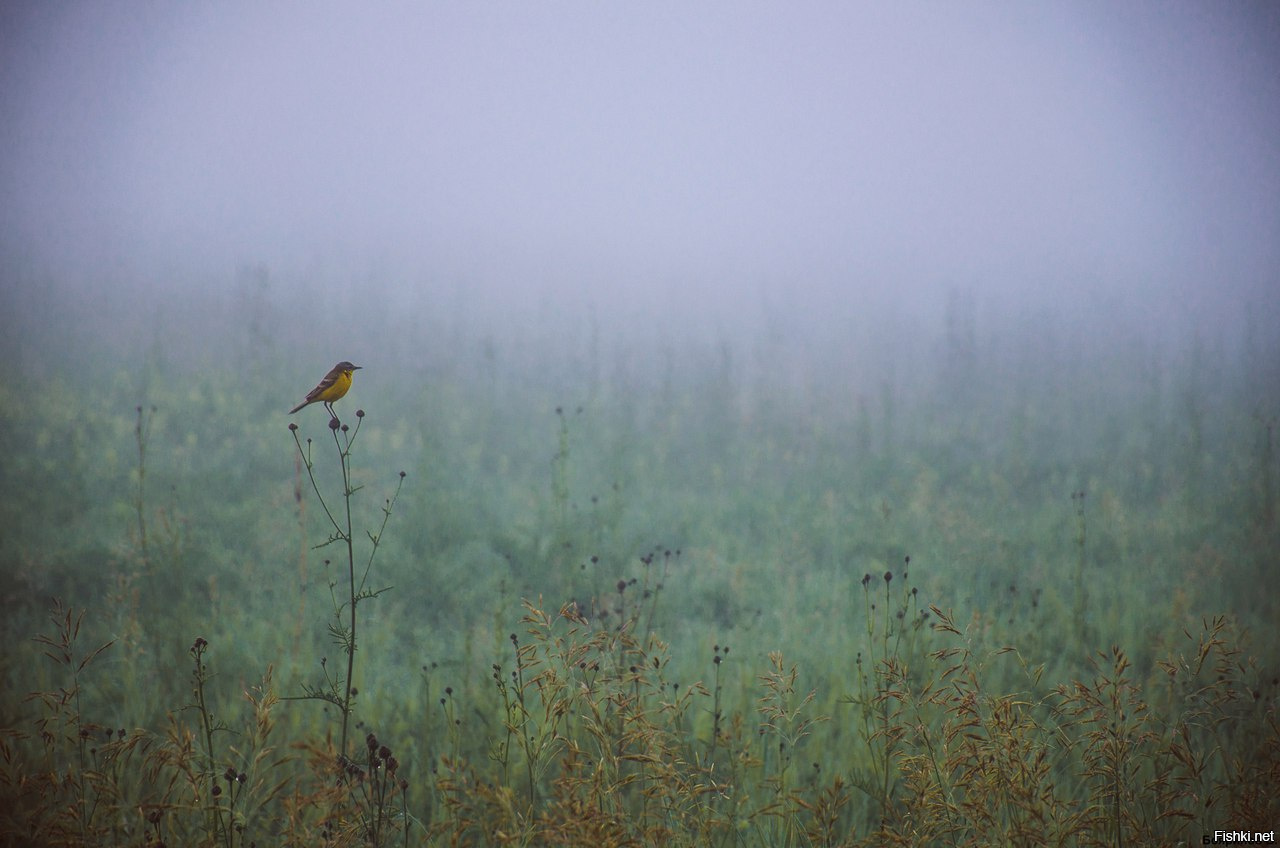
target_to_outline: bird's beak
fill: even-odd
[[[362,366],[353,366],[352,370],[361,370],[362,368]]]

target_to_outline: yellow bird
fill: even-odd
[[[352,385],[353,372],[362,368],[347,361],[343,361],[335,365],[313,390],[309,392],[304,401],[290,410],[289,414],[293,414],[312,403],[322,402],[333,418],[337,418],[332,406],[333,402],[345,396]]]

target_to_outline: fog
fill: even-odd
[[[7,322],[30,328],[40,314],[12,291],[57,283],[72,301],[138,314],[235,288],[238,268],[266,268],[286,321],[302,331],[339,296],[399,314],[488,308],[510,332],[551,315],[675,323],[730,334],[768,320],[795,337],[839,335],[848,316],[940,316],[948,292],[961,291],[994,315],[1035,311],[1156,334],[1233,336],[1247,314],[1274,315],[1280,237],[1280,11],[1271,3],[867,4],[374,4],[190,4],[6,3],[2,12],[0,209]],[[367,352],[381,333],[376,323],[349,327],[352,347]]]
[[[1213,827],[1274,827],[1280,694],[1280,458],[1280,4],[1267,0],[904,3],[4,2],[0,19],[0,623],[1,807],[26,844],[244,843],[423,844],[437,840],[572,844],[938,844],[962,833],[975,843],[1190,844]],[[358,364],[348,394],[289,413],[331,366]]]

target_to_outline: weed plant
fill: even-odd
[[[360,487],[353,484],[351,466],[352,452],[365,416],[364,409],[356,411],[357,425],[353,430],[336,417],[330,418],[329,425],[341,474],[342,509],[336,512],[326,500],[316,479],[309,438],[304,447],[296,424],[289,424],[299,455],[331,530],[328,538],[317,547],[337,545],[345,555],[347,579],[345,597],[340,600],[336,594],[337,582],[330,580],[329,587],[334,616],[328,631],[347,659],[345,674],[335,675],[329,669],[326,657],[321,660],[324,682],[321,686],[304,685],[305,697],[329,703],[337,708],[342,719],[338,755],[341,760],[346,760],[354,697],[357,693],[354,682],[357,645],[358,609],[360,603],[378,597],[386,588],[370,588],[369,581],[373,562],[405,477],[405,471],[400,473],[396,492],[382,505],[382,521],[376,532],[368,531],[369,553],[361,571],[357,572],[351,505],[353,497]]]

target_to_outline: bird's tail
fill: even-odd
[[[309,404],[309,401],[304,401],[290,410],[288,414],[293,414],[295,413]]]

